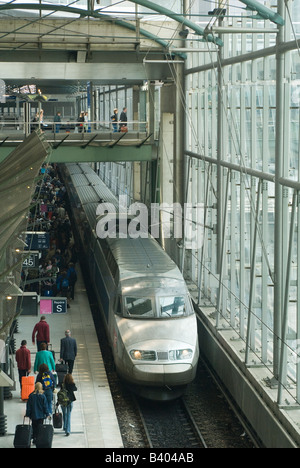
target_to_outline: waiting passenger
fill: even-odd
[[[60,132],[61,122],[61,113],[59,112],[57,112],[56,116],[54,117],[55,127],[54,125],[55,129],[55,133],[59,133]]]

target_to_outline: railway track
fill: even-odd
[[[144,430],[148,440],[149,448],[188,448],[192,449],[201,448],[207,448],[205,441],[194,420],[185,401],[182,398],[177,400],[169,402],[152,402],[136,399],[136,404],[142,421],[144,426]]]

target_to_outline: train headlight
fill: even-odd
[[[154,361],[156,360],[156,352],[154,351],[136,350],[131,350],[129,354],[133,360]]]
[[[193,355],[193,353],[192,349],[182,349],[180,350],[173,350],[169,351],[169,359],[173,361],[178,360],[182,360],[191,359]]]

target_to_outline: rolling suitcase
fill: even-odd
[[[32,428],[31,424],[29,424],[25,425],[25,416],[22,425],[17,425],[16,427],[14,439],[13,445],[14,443],[14,448],[30,448],[32,435]]]
[[[68,365],[66,364],[56,364],[56,368],[55,368],[57,375],[58,381],[58,385],[60,385],[61,386],[63,382],[65,376],[68,372]]]
[[[35,387],[35,377],[33,376],[29,376],[27,377],[22,377],[22,384],[21,399],[24,400],[28,400],[30,394],[34,391]]]
[[[51,424],[49,420],[49,424],[45,423],[38,426],[36,438],[36,448],[52,448],[53,435],[54,431],[52,424]]]
[[[63,424],[62,415],[62,414],[56,407],[55,412],[53,415],[53,427],[57,429],[61,429]]]
[[[48,351],[50,351],[52,353],[54,361],[55,359],[55,350],[54,352],[52,344],[49,343],[48,345],[48,349],[47,347]]]

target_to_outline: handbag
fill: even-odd
[[[121,128],[121,132],[126,133],[128,132],[128,127],[126,126],[122,126]]]

